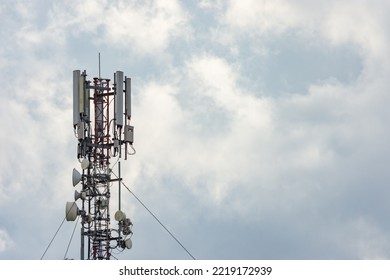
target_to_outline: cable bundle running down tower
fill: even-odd
[[[85,259],[85,253],[87,253],[86,259],[111,259],[113,249],[130,249],[132,245],[131,237],[132,233],[132,221],[121,211],[121,186],[122,182],[120,166],[120,160],[134,154],[133,141],[134,127],[130,125],[131,113],[131,79],[123,76],[123,71],[115,71],[114,76],[114,84],[110,86],[110,79],[95,78],[91,81],[87,80],[87,71],[73,70],[73,129],[78,140],[77,151],[77,157],[81,165],[82,173],[73,168],[72,181],[74,187],[81,182],[81,192],[75,191],[75,202],[66,202],[66,221],[74,221],[77,217],[81,217],[81,238],[80,259]],[[117,223],[117,228],[110,228],[111,217],[110,209],[111,187],[118,183],[118,208],[114,216]],[[81,208],[75,203],[81,199]],[[113,167],[117,168],[117,172],[113,172]]]

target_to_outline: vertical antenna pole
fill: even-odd
[[[99,80],[101,77],[101,64],[100,55],[100,51],[98,55],[99,69]]]
[[[81,230],[81,239],[80,254],[80,260],[84,260],[84,248],[85,250],[84,245],[84,225],[82,225]]]
[[[118,180],[119,185],[118,194],[119,199],[118,206],[119,209],[117,210],[121,210],[121,182],[122,184],[121,179],[121,163],[119,160],[118,165],[119,181]]]

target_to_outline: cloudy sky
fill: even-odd
[[[85,69],[91,78],[98,75],[98,53],[101,53],[102,76],[113,79],[113,71],[121,70],[132,79],[136,155],[121,165],[124,182],[197,259],[390,259],[390,147],[390,55],[390,2],[386,0],[274,0],[178,1],[92,0],[76,1],[21,0],[0,2],[1,30],[0,56],[1,88],[0,114],[2,123],[0,174],[0,259],[40,259],[59,227],[59,231],[43,259],[79,258],[80,235],[78,226],[67,253],[75,222],[63,222],[66,201],[72,201],[74,189],[71,183],[72,168],[80,168],[76,156],[77,139],[73,136],[72,107],[72,70]],[[122,204],[134,224],[133,249],[115,256],[119,259],[190,259],[188,255],[154,219],[130,193],[124,193]]]

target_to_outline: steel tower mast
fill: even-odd
[[[133,138],[134,127],[130,125],[131,113],[131,79],[123,76],[123,71],[115,71],[114,76],[114,82],[111,87],[110,79],[100,78],[100,58],[99,60],[99,77],[94,77],[93,81],[87,80],[87,71],[73,70],[73,129],[78,140],[77,151],[77,157],[81,165],[82,173],[73,168],[72,181],[74,187],[81,182],[81,192],[76,190],[74,196],[75,202],[66,202],[66,221],[74,221],[77,217],[81,217],[81,238],[80,259],[111,259],[113,249],[130,249],[132,245],[131,237],[132,233],[132,221],[121,211],[121,159],[127,160],[127,155],[134,155]],[[115,213],[116,227],[111,229],[111,189],[117,185],[118,189],[118,208]],[[76,200],[81,200],[81,208],[76,204]]]

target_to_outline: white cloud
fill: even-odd
[[[270,120],[270,109],[267,105],[267,100],[254,97],[247,92],[238,85],[239,76],[238,71],[240,69],[235,69],[233,65],[229,65],[228,62],[218,57],[210,55],[201,56],[193,58],[187,65],[188,71],[187,75],[193,79],[193,85],[196,89],[197,93],[212,99],[216,105],[226,111],[228,116],[232,116],[233,119],[238,118],[236,125],[251,125],[255,128],[268,127]]]
[[[9,233],[5,230],[0,228],[0,254],[5,252],[6,251],[11,247],[13,246],[13,242],[9,235]]]
[[[254,164],[253,145],[259,135],[266,135],[270,119],[270,110],[267,100],[259,100],[240,89],[237,83],[237,74],[223,59],[209,55],[194,57],[185,65],[182,78],[183,82],[172,86],[151,84],[142,89],[142,98],[139,102],[137,119],[142,125],[138,130],[139,144],[145,158],[143,166],[150,171],[149,175],[162,178],[167,171],[172,172],[190,186],[193,192],[208,200],[218,203],[229,194],[228,189],[242,181],[254,168],[249,165]],[[207,115],[214,118],[216,114],[221,114],[221,118],[207,121]],[[190,92],[184,93],[187,88],[191,88]],[[205,183],[199,186],[199,180]]]
[[[218,9],[218,10],[222,8],[224,2],[220,0],[198,0],[198,6],[203,9]]]
[[[324,236],[325,239],[334,238],[333,242],[344,249],[347,253],[355,255],[357,258],[365,260],[382,259],[386,259],[390,256],[388,252],[390,247],[389,240],[386,233],[379,227],[365,217],[357,217],[356,219],[352,219],[336,226],[333,233],[332,231],[329,236]]]
[[[370,1],[355,1],[354,3],[342,2],[335,3],[328,16],[324,18],[324,23],[322,27],[322,31],[324,34],[332,43],[339,44],[353,43],[361,47],[366,55],[370,55],[371,58],[381,57],[385,57],[389,42],[384,28],[382,28],[388,24],[387,16],[385,12],[386,8],[383,6],[389,6],[383,1],[378,1],[374,2]]]
[[[389,7],[387,1],[368,1],[364,0],[351,2],[345,1],[296,1],[287,1],[283,0],[273,1],[261,1],[246,0],[242,1],[230,1],[225,12],[220,18],[221,23],[235,31],[237,38],[241,38],[243,34],[253,38],[260,37],[267,39],[285,32],[292,32],[309,40],[319,40],[319,35],[327,42],[334,45],[355,44],[361,48],[363,56],[378,57],[385,58],[389,43],[387,34],[384,26],[388,25],[388,18],[385,12]],[[229,30],[221,29],[222,34]]]
[[[150,55],[163,52],[176,37],[185,36],[189,33],[187,14],[178,1],[174,0],[161,2],[157,1],[147,1],[141,4],[137,1],[125,1],[121,0],[113,1],[98,1],[91,0],[81,2],[76,5],[71,3],[54,6],[51,12],[52,27],[67,28],[72,35],[80,37],[87,36],[97,45],[111,45],[111,47],[118,50],[125,49],[138,53]]]
[[[104,46],[109,45],[114,49],[119,50],[124,49],[135,53],[155,56],[159,53],[163,53],[176,38],[190,37],[191,31],[188,24],[188,15],[179,2],[175,0],[161,2],[157,1],[147,1],[142,4],[136,1],[123,1],[87,0],[76,4],[72,2],[56,2],[42,10],[40,6],[45,5],[39,1],[26,4],[21,2],[14,6],[7,7],[8,13],[12,12],[19,17],[20,21],[16,19],[11,22],[15,27],[14,37],[19,47],[29,52],[34,48],[56,47],[61,48],[65,46],[69,38],[79,38],[84,37],[96,46]]]
[[[294,4],[289,1],[277,0],[279,1],[267,1],[246,0],[242,1],[230,1],[223,19],[224,23],[240,30],[241,31],[246,30],[260,34],[271,32],[277,34],[290,28],[300,22],[299,14]]]

